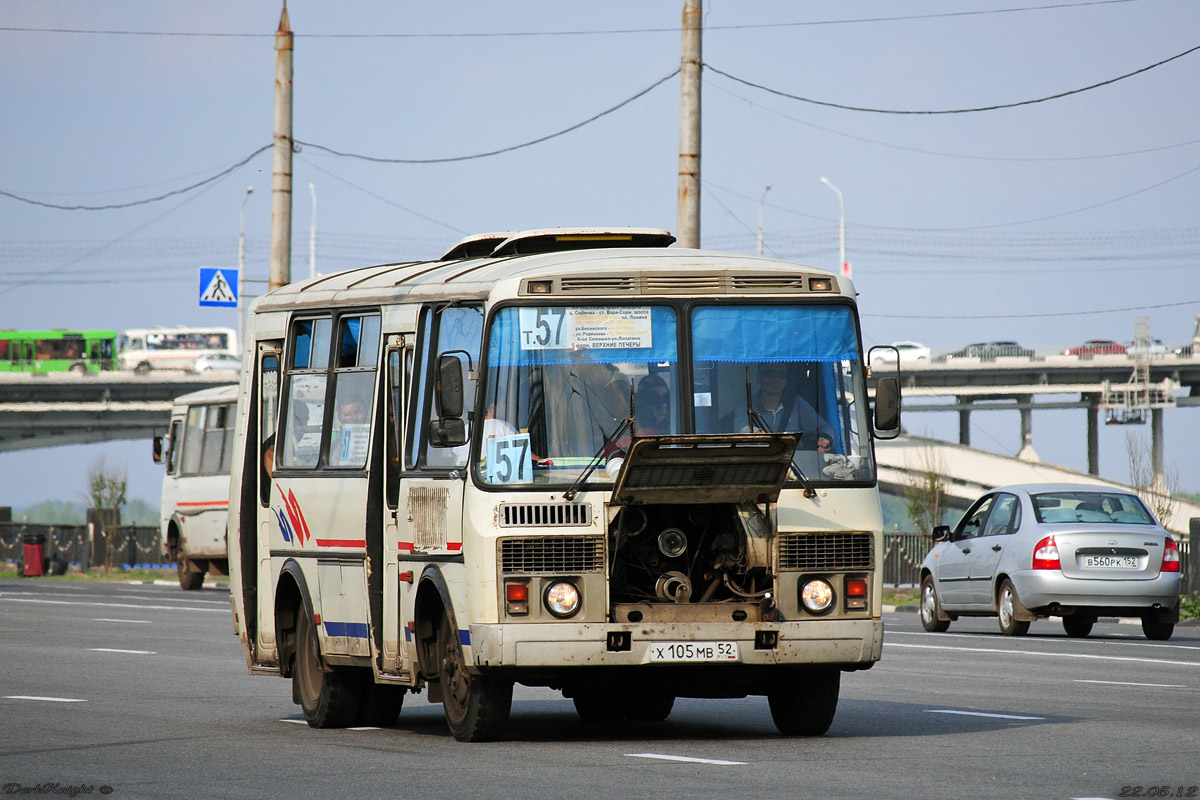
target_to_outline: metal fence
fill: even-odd
[[[87,568],[105,565],[108,546],[114,547],[114,565],[125,568],[162,566],[160,531],[157,527],[141,526],[118,526],[109,537],[99,525],[49,525],[12,522],[0,522],[0,561],[19,562],[24,558],[24,543],[27,537],[41,536],[44,540],[44,555],[48,558],[57,556],[69,564]]]

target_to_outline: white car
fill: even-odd
[[[212,371],[241,371],[241,358],[225,353],[214,353],[198,357],[193,368],[195,372],[200,373]]]
[[[930,348],[917,342],[907,341],[899,341],[891,344],[896,350],[881,349],[875,352],[874,358],[881,361],[894,361],[896,353],[898,353],[900,363],[910,363],[922,361],[929,361],[932,357]]]

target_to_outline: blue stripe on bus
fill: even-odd
[[[470,646],[471,643],[470,638],[470,634],[469,630],[465,629],[459,631],[460,643],[465,646]]]
[[[337,622],[324,621],[323,623],[325,630],[327,636],[332,636],[358,638],[367,638],[369,634],[367,624],[363,623]]]

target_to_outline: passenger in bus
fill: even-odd
[[[758,364],[755,370],[757,385],[751,400],[752,407],[757,414],[754,424],[754,432],[762,432],[764,428],[772,432],[802,432],[801,448],[829,453],[832,449],[833,429],[805,399],[789,383],[788,364],[771,362]],[[748,424],[742,428],[743,432],[751,431],[748,416],[743,412]]]
[[[275,434],[273,433],[262,442],[262,461],[263,471],[262,482],[268,482],[273,478],[273,474],[275,455]]]
[[[663,435],[671,433],[670,391],[665,380],[660,375],[652,374],[641,379],[636,386],[636,397],[635,402],[637,422],[636,435],[641,436]]]

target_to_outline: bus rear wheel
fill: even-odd
[[[494,741],[500,739],[511,709],[513,683],[472,674],[468,671],[459,636],[447,613],[443,613],[437,641],[437,669],[443,697],[444,714],[452,735],[461,742]]]
[[[177,575],[181,588],[186,591],[200,590],[202,586],[205,574],[205,571],[199,568],[193,569],[193,562],[181,554],[177,558]]]
[[[312,728],[339,728],[352,724],[358,715],[364,690],[362,678],[352,670],[327,670],[321,657],[317,630],[302,606],[298,611],[295,663],[293,677],[294,695],[298,697],[306,720]]]
[[[768,693],[768,700],[772,718],[778,730],[785,735],[816,736],[824,734],[831,725],[836,712],[840,688],[840,672],[836,667],[792,672],[783,677]]]

